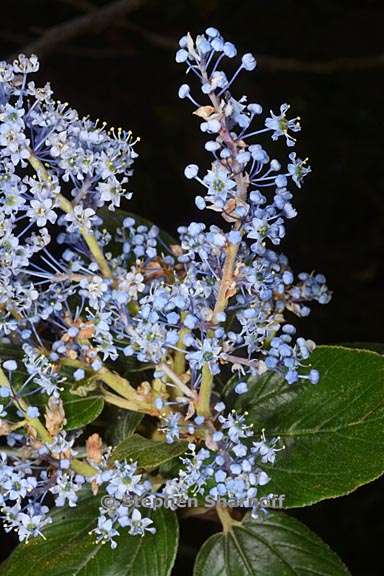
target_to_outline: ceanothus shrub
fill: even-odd
[[[347,355],[346,364],[367,356],[369,366],[382,361],[378,354],[330,347],[316,356],[314,342],[298,335],[293,318],[308,316],[311,303],[327,304],[331,296],[322,273],[294,273],[280,247],[289,221],[298,215],[293,202],[311,168],[294,150],[300,123],[284,102],[278,111],[264,111],[262,105],[232,92],[241,75],[257,68],[252,53],[241,54],[212,27],[202,35],[182,37],[175,59],[184,66],[189,81],[179,86],[179,97],[186,100],[206,137],[207,166],[187,165],[184,172],[197,192],[195,202],[208,221],[211,210],[221,216],[222,226],[186,221],[175,241],[147,221],[123,211],[132,195],[131,183],[137,140],[130,133],[81,116],[67,104],[54,99],[50,84],[38,88],[33,78],[39,67],[37,57],[20,55],[13,63],[0,63],[0,325],[2,366],[0,370],[0,506],[4,531],[16,532],[21,543],[0,573],[13,574],[22,558],[35,557],[23,570],[27,574],[92,574],[100,574],[135,574],[135,567],[125,569],[119,546],[128,551],[137,547],[137,538],[147,542],[148,559],[156,548],[163,559],[152,574],[169,574],[177,544],[176,513],[186,504],[191,514],[204,514],[209,507],[216,508],[229,547],[225,555],[220,540],[208,541],[197,558],[196,575],[210,572],[210,562],[218,566],[217,574],[229,574],[231,562],[238,563],[236,574],[248,574],[251,565],[257,574],[307,574],[304,566],[323,568],[322,574],[347,574],[345,566],[317,538],[295,520],[269,508],[289,504],[291,479],[295,471],[289,460],[300,457],[300,424],[308,418],[306,433],[323,428],[325,409],[340,394],[323,384],[321,366],[327,366],[327,377],[338,381],[333,355]],[[314,470],[309,497],[304,472],[302,495],[300,473],[293,490],[294,506],[351,491],[346,479],[337,489],[316,488],[321,472]],[[69,526],[79,526],[85,514],[87,523],[67,557],[59,548],[65,549]],[[303,467],[310,470],[317,444],[306,450]],[[281,530],[281,539],[269,544],[271,526]],[[304,415],[285,427],[296,410]],[[56,558],[43,568],[42,555]],[[241,553],[244,537],[253,542]],[[357,385],[365,384],[355,370]],[[379,475],[372,471],[362,482]]]

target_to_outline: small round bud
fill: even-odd
[[[228,236],[228,240],[230,243],[235,245],[240,243],[241,239],[241,233],[238,231],[233,230],[229,232]]]
[[[216,119],[212,119],[214,120],[208,120],[207,123],[207,130],[212,133],[218,133],[221,129],[221,123]]]
[[[3,363],[3,368],[8,371],[11,372],[17,370],[17,365],[16,361],[12,360],[8,360]]]
[[[179,89],[178,94],[179,98],[182,99],[186,98],[189,94],[190,92],[190,88],[188,84],[182,84]]]
[[[39,410],[38,408],[33,406],[29,406],[27,410],[27,416],[30,418],[38,418],[39,416]]]
[[[218,36],[219,35],[219,31],[215,28],[213,27],[209,27],[206,29],[206,33],[208,37],[214,38]]]
[[[221,412],[225,410],[225,404],[222,402],[217,403],[214,407],[215,411],[217,412]]]
[[[253,114],[257,114],[258,115],[262,114],[263,109],[261,105],[260,104],[252,103],[247,106],[247,107],[249,111]]]
[[[159,397],[157,397],[154,402],[154,405],[157,410],[161,410],[162,409],[164,404],[163,400]]]
[[[187,50],[186,50],[182,48],[176,52],[176,62],[179,63],[185,62],[188,58],[189,54],[188,54]]]
[[[179,41],[179,46],[182,48],[187,48],[188,44],[188,37],[189,36],[185,35],[181,37]]]
[[[184,174],[187,179],[192,179],[196,177],[198,173],[198,166],[194,164],[187,165],[184,171]]]
[[[248,387],[246,382],[240,382],[242,383],[238,383],[235,387],[235,392],[240,395],[245,393],[248,391]]]
[[[275,159],[273,159],[270,164],[270,169],[273,171],[277,171],[281,169],[281,165],[279,161]]]
[[[252,54],[251,53],[247,53],[243,55],[242,60],[242,66],[244,69],[248,71],[252,71],[256,66],[256,60]]]
[[[82,380],[85,376],[85,372],[83,369],[79,368],[73,373],[73,377],[75,380],[76,381]]]
[[[195,201],[195,203],[198,209],[202,210],[206,208],[206,204],[204,198],[201,196],[196,196]]]
[[[235,45],[230,42],[225,42],[223,49],[224,53],[227,57],[232,58],[236,56],[237,52]]]
[[[312,384],[316,384],[319,382],[320,376],[318,371],[314,369],[311,369],[309,375],[309,379]]]
[[[194,420],[194,421],[197,426],[201,426],[204,422],[205,420],[204,416],[196,416]]]
[[[213,152],[219,149],[220,148],[220,144],[218,142],[214,141],[207,141],[205,145],[205,149],[210,152]]]

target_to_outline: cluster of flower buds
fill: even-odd
[[[165,484],[165,492],[208,491],[211,496],[252,496],[268,479],[261,464],[274,459],[276,441],[258,443],[240,415],[222,416],[222,405],[213,409],[212,391],[220,398],[222,380],[231,376],[236,394],[247,392],[247,380],[272,370],[290,385],[304,380],[316,384],[320,375],[309,365],[314,343],[296,335],[296,328],[286,320],[286,312],[306,317],[310,300],[325,304],[330,298],[323,275],[302,273],[296,279],[285,256],[274,251],[284,237],[286,220],[296,217],[291,186],[299,187],[311,168],[293,152],[282,162],[267,153],[265,139],[282,140],[290,149],[300,128],[299,118],[288,118],[288,105],[262,119],[262,107],[243,96],[236,99],[229,91],[241,71],[252,71],[257,64],[252,54],[244,54],[231,76],[222,69],[237,56],[237,49],[212,27],[194,40],[189,35],[182,38],[176,58],[199,83],[201,95],[195,97],[189,84],[182,84],[178,95],[193,102],[212,162],[204,175],[196,164],[187,165],[184,175],[204,188],[196,198],[197,208],[213,210],[223,216],[223,227],[193,222],[179,228],[176,243],[163,236],[157,227],[118,211],[121,199],[132,197],[126,187],[136,155],[132,135],[80,117],[76,111],[54,99],[49,84],[39,89],[29,76],[38,70],[38,58],[21,56],[11,64],[0,63],[0,337],[11,353],[0,369],[0,434],[6,441],[0,475],[0,503],[6,528],[18,530],[21,541],[38,534],[50,520],[45,495],[53,494],[56,506],[75,506],[84,486],[104,487],[117,503],[113,510],[101,510],[95,537],[114,546],[119,527],[129,527],[131,535],[153,530],[150,519],[124,505],[125,490],[138,496],[154,490],[133,461],[111,463],[104,454],[99,462],[73,446],[80,436],[67,437],[64,392],[85,397],[90,390],[112,405],[150,415],[158,420],[158,432],[169,444],[180,438],[189,440],[192,452],[185,458],[179,475]],[[125,378],[127,365],[143,364],[154,378],[134,386]]]
[[[265,485],[269,482],[270,478],[262,468],[263,464],[274,463],[279,442],[279,438],[274,439],[268,444],[263,433],[261,439],[256,442],[252,425],[247,425],[245,415],[240,415],[233,411],[227,415],[223,413],[225,406],[223,402],[218,402],[214,408],[215,416],[213,420],[216,426],[212,432],[206,435],[204,447],[198,447],[193,443],[189,443],[189,452],[186,456],[181,458],[183,465],[179,471],[178,477],[168,480],[163,491],[170,497],[179,498],[201,497],[210,498],[210,502],[232,501],[243,505],[248,502],[256,514],[258,510],[257,502],[258,487]]]

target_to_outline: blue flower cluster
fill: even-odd
[[[95,462],[90,453],[89,458],[94,467],[93,475],[84,475],[73,470],[70,465],[77,453],[73,448],[74,438],[67,438],[66,433],[62,431],[51,444],[28,450],[28,459],[9,456],[4,452],[0,452],[0,504],[4,527],[7,532],[16,531],[21,541],[27,541],[31,538],[42,535],[42,529],[52,522],[48,507],[42,503],[48,494],[52,494],[56,507],[76,507],[81,493],[87,485],[92,487],[94,493],[102,489],[110,496],[111,505],[107,508],[101,504],[97,526],[93,531],[98,542],[110,542],[113,549],[117,544],[112,538],[119,534],[117,527],[129,527],[129,533],[133,535],[144,535],[145,531],[155,532],[151,519],[142,516],[138,508],[129,504],[129,497],[143,497],[154,492],[150,481],[137,472],[136,463],[118,462],[110,466],[108,449],[98,455]],[[54,471],[48,476],[47,465]]]
[[[309,365],[314,343],[299,336],[286,315],[308,316],[310,302],[327,303],[331,297],[321,273],[294,275],[285,256],[274,251],[286,234],[286,222],[296,216],[292,188],[299,188],[311,168],[292,151],[300,126],[298,118],[290,118],[288,104],[264,117],[261,105],[230,93],[241,71],[252,71],[257,65],[252,54],[243,54],[230,77],[222,67],[237,57],[237,48],[212,27],[199,37],[183,36],[176,56],[201,88],[195,97],[189,84],[180,86],[179,96],[192,102],[211,159],[207,171],[189,163],[184,174],[204,189],[196,198],[197,208],[212,210],[223,217],[222,227],[192,221],[179,228],[176,242],[167,242],[157,228],[118,211],[121,199],[132,197],[127,187],[136,155],[132,134],[80,117],[76,111],[54,99],[49,84],[39,89],[29,77],[39,66],[36,56],[21,56],[11,64],[0,63],[0,339],[20,351],[16,359],[9,358],[0,369],[0,435],[7,439],[0,471],[0,501],[6,529],[16,529],[22,541],[39,534],[50,520],[44,497],[52,493],[56,506],[75,506],[83,486],[102,487],[118,502],[114,511],[101,510],[95,536],[114,545],[119,526],[129,528],[131,535],[153,530],[150,520],[124,506],[125,495],[152,493],[153,486],[132,461],[112,463],[99,445],[100,459],[89,456],[77,436],[66,437],[63,389],[84,396],[94,390],[110,404],[153,416],[167,443],[185,437],[192,445],[178,476],[166,482],[164,491],[208,493],[213,496],[252,497],[268,479],[260,464],[274,461],[277,440],[259,442],[240,414],[224,415],[222,402],[213,407],[212,391],[221,396],[220,380],[234,373],[234,391],[239,395],[247,391],[247,380],[272,370],[292,385],[302,380],[317,384],[320,374]],[[140,364],[154,376],[134,386],[125,378],[125,365]],[[281,141],[291,149],[286,160],[277,160],[267,151],[268,139]]]
[[[181,458],[183,465],[179,471],[178,477],[169,480],[165,486],[164,491],[169,497],[178,498],[185,498],[199,496],[209,496],[214,502],[227,501],[247,502],[256,501],[259,486],[265,485],[271,480],[263,469],[263,464],[274,463],[279,442],[279,438],[274,438],[271,442],[267,442],[263,434],[259,441],[255,441],[254,433],[251,426],[247,425],[245,417],[234,412],[224,415],[225,405],[221,402],[214,407],[216,429],[206,436],[205,447],[198,447],[193,443],[189,444],[189,452],[186,456]]]

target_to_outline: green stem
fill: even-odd
[[[173,368],[174,372],[178,375],[184,374],[186,370],[185,351],[184,336],[189,333],[189,328],[183,327],[179,332],[179,336],[178,341],[176,347],[177,349],[174,355]],[[181,314],[181,320],[184,321],[187,313],[183,312]]]
[[[95,378],[103,382],[126,399],[134,401],[141,400],[135,389],[130,385],[128,381],[117,373],[110,370],[105,366],[96,372],[88,365],[77,359],[64,358],[60,360],[62,365],[77,368],[81,368],[91,373],[93,378]]]
[[[84,239],[87,244],[89,249],[98,265],[103,276],[107,278],[111,278],[112,274],[111,270],[107,262],[101,249],[92,233],[86,229],[80,226],[80,231]]]
[[[91,369],[90,366],[76,359],[63,358],[60,363],[65,366],[69,366],[75,368],[82,368],[88,371],[92,374],[92,378],[99,380],[107,385],[119,395],[113,394],[103,389],[103,397],[106,402],[120,407],[124,409],[154,415],[158,415],[151,404],[145,401],[129,383],[126,379],[122,377],[117,373],[112,371],[105,367],[96,372]]]
[[[232,285],[233,279],[233,273],[240,244],[229,244],[226,253],[222,276],[219,287],[216,303],[213,314],[213,322],[216,323],[218,314],[225,310],[229,297],[229,291]]]
[[[49,443],[52,441],[52,437],[38,418],[31,418],[27,416],[28,404],[21,398],[17,398],[17,405],[25,412],[24,417],[25,422],[34,429],[37,433],[40,439],[45,443]],[[7,387],[12,391],[9,381],[2,368],[0,366],[0,386]]]
[[[20,408],[25,412],[24,417],[24,421],[36,431],[41,441],[47,444],[51,443],[52,437],[44,426],[38,418],[32,418],[28,417],[27,412],[28,408],[28,404],[25,400],[21,398],[17,398],[16,402],[19,408]],[[0,366],[0,386],[7,387],[12,391],[9,381],[2,368]]]
[[[10,389],[11,389],[8,379],[5,374],[2,368],[0,366],[0,386],[2,387],[6,387]]]
[[[76,472],[84,476],[90,477],[95,476],[96,472],[97,474],[97,469],[96,469],[87,463],[78,459],[72,459],[71,464],[71,468]]]
[[[210,400],[212,391],[213,383],[213,376],[207,363],[204,363],[202,370],[202,382],[201,382],[198,400],[196,406],[196,410],[198,415],[202,416],[209,417],[210,413]]]
[[[112,277],[112,272],[104,255],[93,234],[85,227],[79,225],[79,230],[90,251],[98,265],[103,276],[108,278]],[[31,165],[34,169],[39,177],[41,181],[49,181],[50,176],[42,162],[30,150],[30,156],[28,159]],[[65,212],[69,214],[73,213],[73,208],[72,203],[61,194],[59,194],[58,198],[61,209]]]
[[[111,393],[103,389],[103,398],[106,402],[119,407],[123,409],[141,413],[148,414],[154,416],[158,415],[158,411],[150,404],[142,400],[129,400],[120,396]]]
[[[41,441],[45,444],[50,444],[52,441],[52,437],[38,418],[30,418],[26,416],[25,415],[25,419],[28,424],[36,431]]]
[[[82,368],[89,371],[93,373],[93,370],[88,365],[81,361],[76,359],[66,358],[61,358],[60,360],[60,364],[64,366],[66,366],[74,368]]]
[[[116,392],[122,396],[126,399],[133,401],[141,400],[138,394],[135,389],[129,383],[125,378],[121,377],[118,373],[110,371],[108,368],[104,367],[94,373],[97,378],[106,384]]]
[[[231,530],[233,526],[241,526],[241,522],[234,519],[230,514],[228,508],[218,505],[216,507],[216,511],[219,518],[222,524],[224,534],[226,534]]]
[[[185,359],[185,353],[184,336],[190,331],[186,328],[182,328],[179,333],[179,339],[176,346],[179,349],[175,351],[173,367],[174,365],[174,371],[177,375],[181,375],[185,373],[186,366]]]
[[[218,314],[224,311],[227,305],[233,280],[233,274],[239,247],[239,244],[230,244],[227,248],[226,256],[223,268],[222,277],[220,281],[217,298],[212,318],[213,325],[217,323]],[[210,370],[208,362],[203,365],[202,374],[202,380],[200,388],[199,396],[196,408],[198,414],[206,417],[210,415],[210,402],[213,385],[213,376]],[[212,336],[212,331],[207,335]]]
[[[167,363],[163,362],[158,365],[158,368],[163,371],[178,388],[181,393],[186,396],[190,398],[194,398],[194,394],[192,390],[188,387],[170,367]]]

